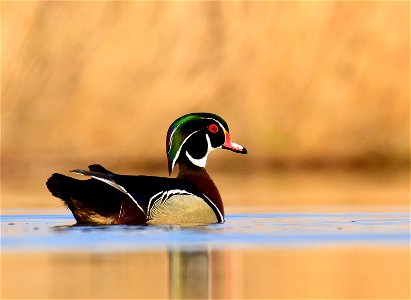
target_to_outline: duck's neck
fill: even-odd
[[[177,177],[178,178],[187,180],[191,182],[204,194],[215,204],[220,211],[224,218],[224,208],[221,196],[215,184],[209,175],[204,168],[195,166],[190,164],[179,163],[179,173]]]

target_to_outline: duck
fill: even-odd
[[[227,123],[217,114],[200,112],[187,114],[176,119],[169,127],[166,137],[166,150],[169,176],[170,176],[177,165],[179,170],[177,177],[165,177],[142,175],[124,175],[113,173],[99,164],[88,165],[88,170],[76,169],[69,172],[89,177],[86,181],[54,172],[46,182],[46,186],[53,196],[61,199],[64,205],[70,210],[78,224],[111,225],[117,224],[138,225],[205,225],[225,222],[224,206],[219,190],[205,169],[208,156],[211,152],[217,149],[223,149],[242,154],[247,154],[246,148],[234,142],[231,137]]]

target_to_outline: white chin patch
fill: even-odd
[[[197,159],[193,158],[186,150],[186,155],[187,157],[190,161],[192,163],[196,166],[198,167],[205,168],[208,156],[208,154],[214,150],[216,149],[212,147],[210,139],[208,135],[209,134],[206,134],[206,138],[208,147],[207,152],[203,158]]]

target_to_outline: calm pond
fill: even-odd
[[[410,230],[409,207],[399,206],[384,207],[312,207],[303,211],[292,208],[261,207],[257,208],[228,207],[225,224],[191,227],[169,226],[74,226],[74,218],[65,209],[39,209],[35,210],[3,209],[1,218],[2,278],[2,298],[176,298],[410,298],[410,258],[409,254]]]

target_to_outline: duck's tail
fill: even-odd
[[[109,186],[93,179],[85,180],[80,180],[56,173],[54,173],[46,182],[47,187],[54,197],[60,198],[66,207],[70,209],[78,223],[88,223],[111,224],[116,223],[116,215],[120,211],[122,194]],[[93,165],[88,168],[95,172],[99,172],[109,174],[113,174],[99,165]]]
[[[54,196],[61,199],[66,206],[71,210],[76,209],[73,207],[72,196],[74,190],[78,189],[78,180],[58,173],[55,173],[47,180],[46,185],[47,187],[52,194]]]

